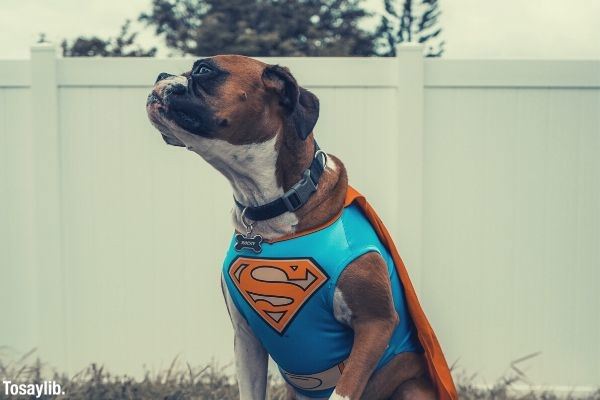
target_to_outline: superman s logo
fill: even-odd
[[[267,259],[239,257],[229,266],[229,275],[236,287],[244,298],[263,320],[280,334],[282,334],[293,318],[314,293],[327,281],[328,277],[312,259],[305,258],[297,259]]]

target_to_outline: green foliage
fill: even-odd
[[[440,15],[438,0],[420,0],[418,4],[416,0],[384,0],[385,12],[382,17],[378,28],[376,34],[381,51],[384,55],[395,56],[395,46],[397,43],[416,42],[424,44],[426,48],[426,55],[429,57],[439,57],[443,54],[445,42],[440,38],[442,30],[438,25],[438,19]]]
[[[9,380],[15,383],[41,383],[47,380],[53,380],[59,383],[66,395],[56,397],[42,396],[42,399],[97,400],[229,400],[238,399],[238,390],[234,380],[221,368],[210,366],[195,368],[187,364],[180,363],[175,359],[168,370],[154,374],[147,373],[141,380],[126,376],[116,376],[109,373],[104,367],[93,364],[71,378],[51,371],[38,360],[29,361],[33,351],[18,360],[10,362],[0,358],[0,381]],[[505,378],[490,389],[481,389],[471,383],[472,379],[458,378],[459,399],[466,400],[560,400],[560,396],[550,393],[513,394],[512,387],[520,378]],[[286,400],[286,390],[279,378],[270,377],[269,382],[270,400]],[[565,399],[600,400],[600,390],[586,397],[569,396]],[[29,396],[6,396],[3,389],[0,393],[0,400],[29,400]]]
[[[130,33],[130,25],[131,21],[126,20],[120,31],[119,35],[115,38],[102,39],[96,36],[90,37],[84,37],[80,36],[70,43],[65,39],[61,44],[63,55],[65,57],[92,57],[96,56],[107,57],[129,57],[154,56],[156,52],[156,48],[144,49],[135,43],[138,33],[134,32]]]
[[[176,50],[182,54],[201,56],[231,53],[253,56],[366,56],[375,54],[373,34],[361,29],[357,24],[369,14],[359,6],[362,0],[153,0],[151,10],[141,15],[140,20],[154,29],[155,33],[163,37],[168,47]]]
[[[368,31],[361,26],[361,22],[372,15],[361,7],[364,0],[152,0],[150,10],[141,14],[139,20],[165,42],[166,46],[178,55],[208,56],[216,54],[239,54],[251,56],[395,56],[396,44],[407,42],[425,43],[428,56],[442,56],[444,43],[440,38],[441,30],[438,26],[439,8],[438,0],[384,0],[385,11],[375,32]],[[115,56],[119,57],[154,56],[157,48],[145,49],[136,43],[138,32],[130,33],[130,21],[126,21],[116,38],[85,37],[81,36],[70,42],[64,39],[62,46],[64,56]]]

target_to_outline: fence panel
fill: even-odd
[[[525,371],[533,383],[554,386],[594,386],[600,383],[600,191],[600,94],[598,76],[589,73],[586,80],[580,80],[590,69],[590,63],[554,63],[551,71],[546,63],[486,63],[491,81],[485,82],[483,71],[457,79],[455,68],[444,69],[444,64],[431,66],[437,72],[427,84],[425,133],[423,298],[427,308],[433,310],[436,324],[448,337],[450,359],[460,359],[460,366],[476,372],[489,382],[510,369],[511,361],[539,351],[538,356],[517,366]],[[446,293],[450,309],[438,310],[444,303],[434,293]],[[497,72],[508,65],[515,79]]]
[[[402,47],[397,58],[279,58],[264,61],[288,66],[301,82],[321,99],[321,115],[316,131],[320,146],[344,160],[353,184],[368,195],[392,231],[450,361],[490,383],[508,369],[512,360],[539,350],[541,355],[520,365],[535,383],[553,386],[598,385],[600,373],[600,192],[600,62],[455,61],[445,60],[423,61],[419,47]],[[35,46],[31,61],[0,61],[0,302],[11,305],[0,333],[0,343],[22,352],[37,345],[41,358],[72,374],[90,362],[103,363],[116,373],[140,374],[143,365],[154,370],[168,365],[176,354],[196,365],[214,358],[224,365],[232,360],[231,331],[218,285],[221,258],[231,231],[228,212],[233,203],[227,182],[194,153],[165,145],[145,117],[144,102],[155,76],[161,71],[178,72],[188,69],[192,59],[56,59],[53,47]]]

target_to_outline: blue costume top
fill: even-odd
[[[331,394],[349,356],[353,342],[353,330],[334,319],[333,306],[334,292],[338,278],[347,265],[365,253],[376,252],[382,256],[387,265],[396,310],[400,318],[400,322],[376,368],[381,368],[396,354],[410,351],[423,352],[406,306],[404,292],[390,252],[381,242],[370,223],[358,206],[352,204],[344,208],[340,216],[332,223],[316,231],[272,243],[263,243],[261,253],[257,254],[250,249],[234,250],[236,240],[232,240],[223,265],[223,275],[234,304],[279,368],[287,382],[303,395],[310,397],[326,397]]]

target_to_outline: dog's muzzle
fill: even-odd
[[[162,104],[162,101],[160,97],[156,92],[153,91],[148,95],[146,104],[147,106],[153,104]]]

